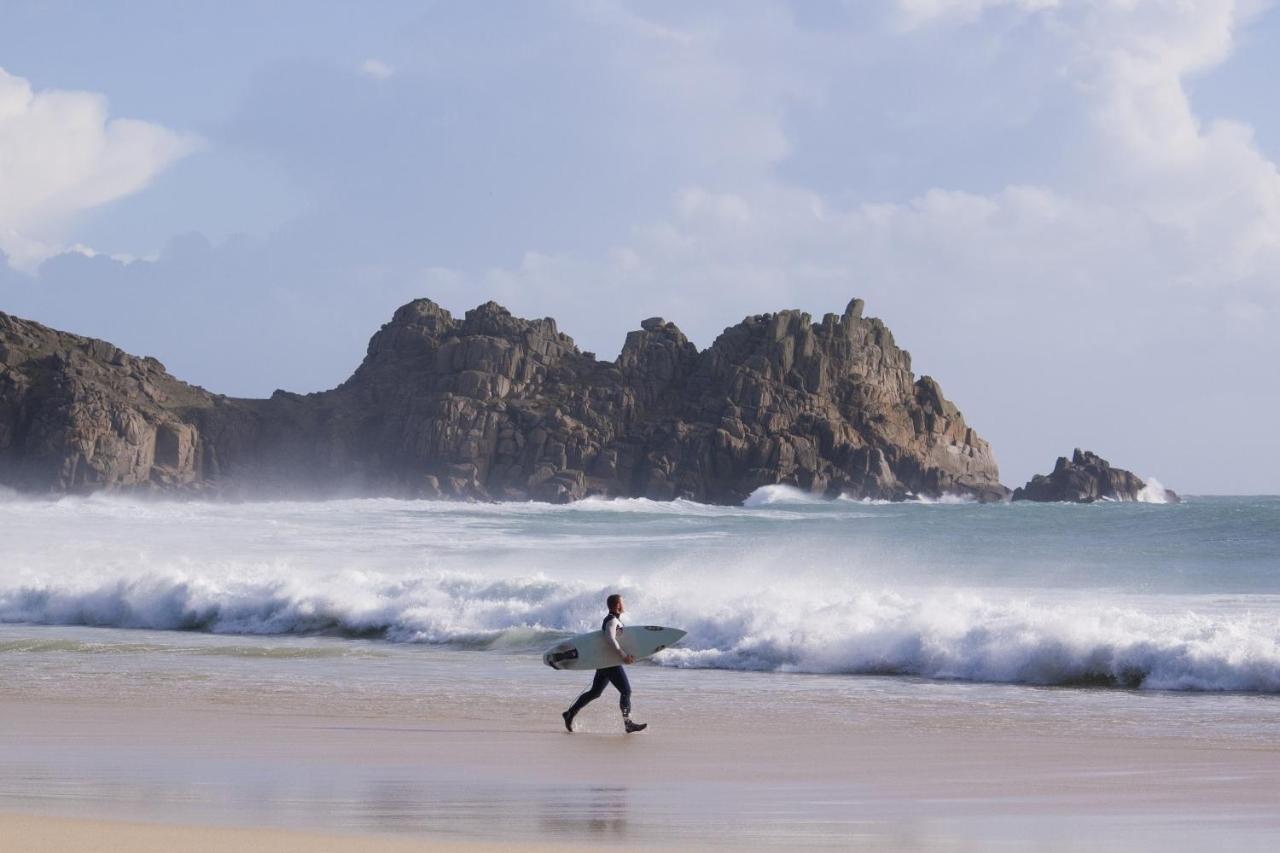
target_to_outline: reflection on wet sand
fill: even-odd
[[[624,786],[590,786],[576,791],[557,790],[539,803],[541,813],[539,824],[544,833],[559,836],[572,837],[585,835],[597,841],[607,838],[620,841],[626,840],[629,821],[629,802],[628,789]]]

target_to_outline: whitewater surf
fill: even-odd
[[[622,591],[638,620],[686,627],[688,637],[653,658],[658,666],[850,675],[875,674],[1014,684],[1107,686],[1163,690],[1280,692],[1280,579],[1273,556],[1280,552],[1280,500],[1201,497],[1181,505],[873,504],[817,500],[773,486],[742,507],[716,507],[683,502],[587,501],[567,506],[378,500],[245,504],[147,502],[100,497],[40,501],[4,498],[5,536],[0,543],[0,623],[205,632],[263,638],[312,635],[526,654],[534,661],[554,639],[595,628],[604,594]]]

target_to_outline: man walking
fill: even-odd
[[[579,696],[571,708],[562,713],[566,729],[573,733],[573,721],[579,711],[589,703],[602,695],[605,685],[611,682],[620,693],[620,707],[626,733],[642,732],[648,725],[634,722],[630,719],[631,707],[631,690],[628,678],[622,664],[596,670],[591,688]],[[606,639],[626,664],[634,663],[635,658],[624,651],[617,638],[624,630],[619,618],[625,611],[623,598],[617,593],[609,595],[606,602],[609,612],[602,625],[602,631]]]

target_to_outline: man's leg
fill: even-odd
[[[596,670],[591,687],[586,692],[582,693],[570,708],[562,714],[567,729],[573,732],[572,722],[578,712],[589,703],[602,695],[605,686],[609,681],[608,670]]]
[[[641,731],[646,728],[648,724],[635,723],[630,719],[631,707],[631,688],[625,670],[622,666],[616,666],[609,671],[609,679],[618,690],[620,694],[619,702],[626,732],[631,733]]]
[[[620,709],[624,718],[629,718],[631,711],[631,688],[625,670],[621,665],[601,672],[609,672],[608,679],[620,693],[619,701]]]

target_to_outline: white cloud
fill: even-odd
[[[1196,113],[1186,88],[1188,78],[1222,63],[1230,56],[1238,30],[1265,8],[1262,3],[1237,0],[1098,0],[1067,4],[1020,0],[899,0],[899,9],[919,26],[967,21],[997,7],[1026,14],[1044,24],[1037,35],[1059,47],[1068,60],[1064,72],[1076,86],[1088,124],[1084,150],[1077,153],[1074,179],[1049,190],[1074,204],[1087,204],[1109,212],[1106,220],[1124,219],[1162,230],[1162,239],[1186,265],[1167,272],[1167,281],[1222,287],[1252,282],[1280,287],[1280,172],[1258,148],[1248,124],[1224,119],[1205,123]]]
[[[370,78],[378,80],[384,80],[393,76],[395,71],[390,65],[383,61],[375,58],[368,58],[359,67],[359,72],[363,75]]]
[[[897,7],[907,27],[922,26],[939,19],[950,18],[968,21],[978,18],[985,12],[995,9],[1005,8],[1032,12],[1059,7],[1060,0],[898,0]]]
[[[0,69],[0,249],[15,267],[30,270],[56,251],[73,216],[146,188],[156,175],[195,147],[195,138],[143,121],[108,117],[106,98],[91,92],[49,90],[34,92],[28,81]]]
[[[606,2],[584,5],[582,15],[596,24],[597,37],[610,45],[612,72],[621,86],[620,101],[644,110],[648,123],[639,131],[648,145],[677,151],[700,171],[740,179],[776,165],[792,153],[783,122],[785,104],[819,100],[821,84],[803,53],[792,52],[796,38],[795,21],[775,3],[733,4],[731,15],[699,15],[696,6],[659,8]],[[664,14],[674,16],[674,20],[662,20]]]
[[[725,301],[744,303],[755,291],[771,301],[802,296],[830,305],[874,269],[881,282],[928,291],[967,275],[973,293],[992,293],[1013,286],[1051,291],[1089,281],[1107,290],[1155,286],[1171,294],[1179,284],[1232,292],[1218,301],[1218,310],[1264,291],[1280,289],[1280,171],[1255,145],[1249,126],[1237,121],[1202,122],[1184,88],[1187,78],[1227,59],[1237,30],[1258,12],[1258,4],[1215,0],[1146,0],[1061,4],[1039,0],[978,0],[951,3],[901,0],[899,7],[921,25],[962,22],[997,7],[1044,23],[1032,36],[1054,43],[1085,123],[1079,148],[1062,176],[981,193],[941,186],[902,200],[843,202],[778,178],[771,167],[792,145],[784,134],[756,161],[756,179],[718,188],[693,184],[676,190],[668,219],[635,227],[631,240],[591,258],[557,255],[563,275],[581,274],[583,288],[625,279],[649,300],[665,295],[686,305],[695,291],[711,313],[723,313]],[[658,51],[676,50],[689,79],[679,97],[695,98],[700,87],[752,79],[749,71],[732,71],[731,55],[716,39],[696,34],[678,39],[663,27]],[[515,296],[551,287],[544,266],[524,266],[487,277]],[[736,113],[758,112],[760,121],[782,135],[778,100],[796,96],[794,87],[780,89],[764,100],[724,100]],[[722,126],[749,127],[753,120],[738,117]],[[726,148],[739,143],[739,135],[727,133]]]
[[[1205,284],[1229,284],[1264,275],[1280,286],[1280,172],[1255,144],[1251,128],[1242,122],[1222,120],[1204,123],[1196,114],[1185,87],[1186,78],[1222,62],[1230,55],[1236,31],[1258,10],[1257,4],[1215,0],[1194,3],[1152,2],[1129,9],[1105,7],[1105,12],[1067,23],[1078,46],[1084,84],[1096,88],[1097,96],[1092,112],[1099,145],[1098,155],[1111,180],[1116,205],[1128,203],[1197,247],[1195,279]]]

